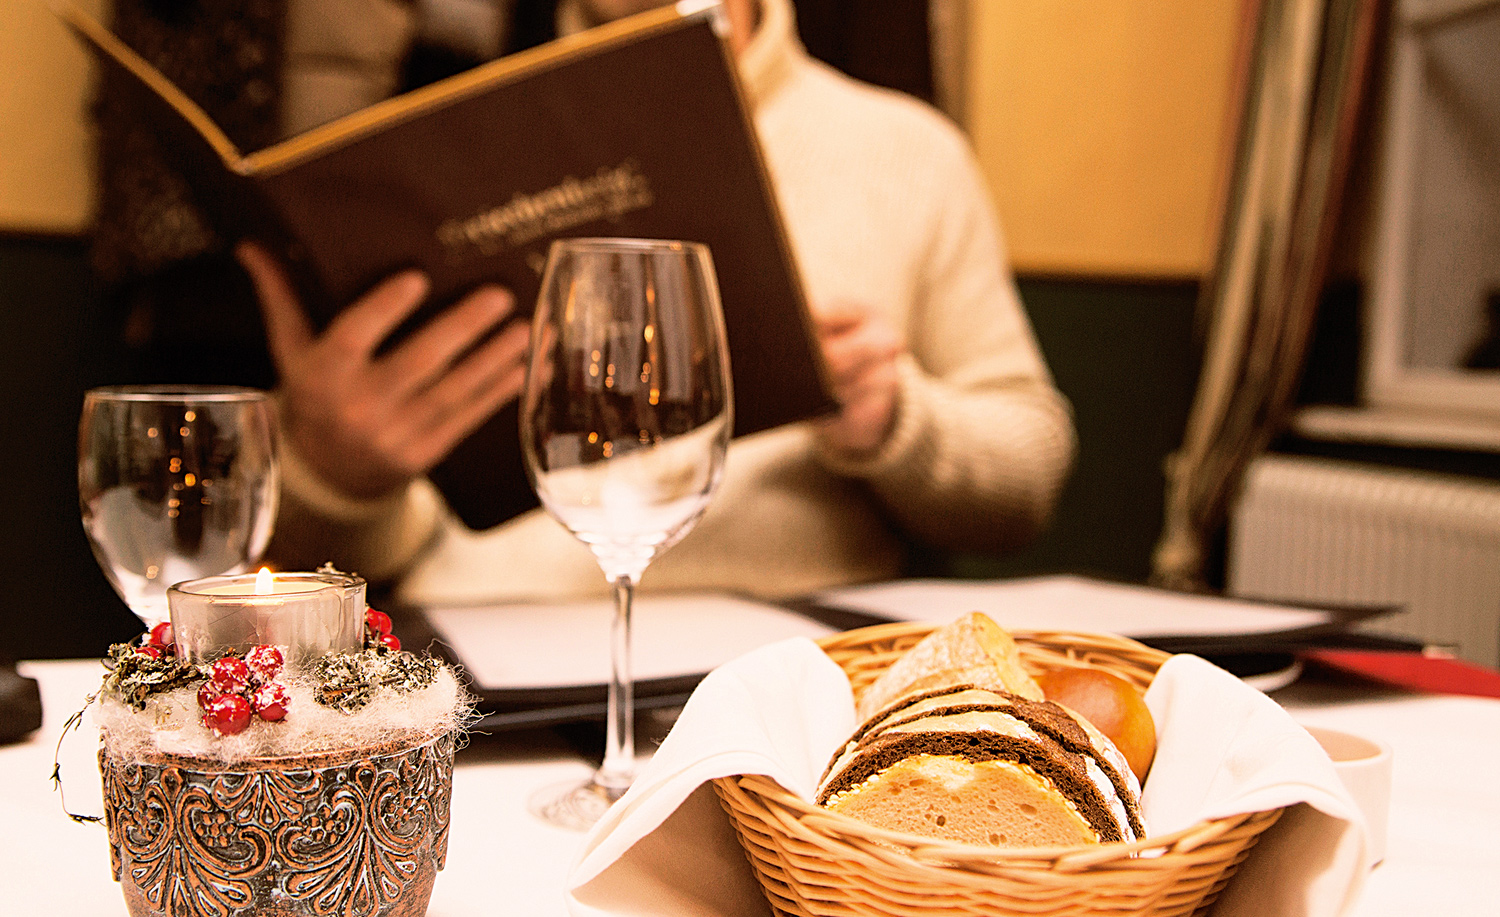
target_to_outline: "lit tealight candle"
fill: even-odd
[[[168,589],[168,601],[177,653],[192,662],[208,662],[230,651],[242,652],[259,643],[283,647],[291,664],[302,663],[331,651],[346,652],[358,650],[363,644],[363,580],[338,574],[274,574],[263,568],[258,574],[212,577],[176,584]]]

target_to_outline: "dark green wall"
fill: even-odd
[[[1196,381],[1198,354],[1192,332],[1197,283],[1147,283],[1021,278],[1020,289],[1042,347],[1060,389],[1072,401],[1079,438],[1078,460],[1049,530],[1028,548],[1004,558],[966,557],[942,559],[935,571],[966,576],[1016,576],[1062,572],[1078,573],[1125,581],[1143,581],[1150,572],[1150,557],[1160,526],[1164,489],[1163,462],[1179,443]]]

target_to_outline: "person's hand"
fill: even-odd
[[[894,420],[899,386],[897,358],[906,349],[899,331],[882,316],[861,304],[837,303],[816,315],[817,332],[835,395],[841,406],[840,413],[822,424],[821,433],[829,444],[840,450],[851,453],[869,452],[880,446],[889,434]]]
[[[401,272],[383,281],[343,311],[319,334],[315,333],[284,271],[269,253],[251,242],[239,245],[235,253],[254,283],[264,316],[271,354],[281,377],[282,430],[302,458],[330,484],[352,497],[384,496],[435,466],[464,438],[520,392],[523,383],[529,327],[517,321],[485,341],[485,336],[514,311],[511,293],[492,285],[471,293],[390,350],[377,356],[378,347],[423,301],[429,288],[426,278],[416,271]]]

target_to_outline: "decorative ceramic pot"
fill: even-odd
[[[107,735],[99,753],[112,867],[132,917],[371,917],[418,917],[426,912],[437,870],[442,869],[446,854],[455,742],[452,733],[317,754],[256,759],[228,764],[200,758],[160,754],[125,762],[110,754]]]

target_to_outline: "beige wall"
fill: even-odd
[[[0,231],[76,234],[85,228],[92,212],[90,146],[86,117],[89,77],[87,56],[53,15],[45,0],[0,0],[0,131]],[[98,13],[107,8],[107,0],[76,0],[80,7]]]
[[[1137,277],[1194,277],[1210,266],[1229,82],[1239,30],[1240,0],[1090,0],[1086,4],[1049,0],[970,0],[968,124],[1001,213],[1013,262],[1020,272]]]

